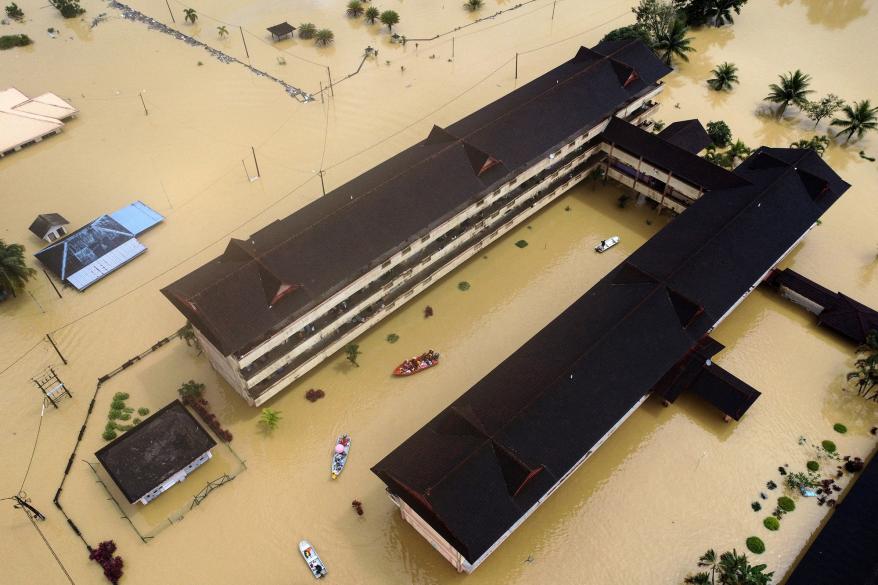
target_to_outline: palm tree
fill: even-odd
[[[376,20],[380,17],[380,13],[379,9],[373,6],[369,6],[371,7],[367,8],[364,14],[365,18],[370,24],[374,24]]]
[[[334,34],[331,30],[327,29],[319,29],[315,34],[316,44],[325,46],[330,43],[334,40]]]
[[[314,38],[317,31],[316,26],[312,23],[301,23],[298,29],[299,33],[299,37],[302,39],[309,39]]]
[[[690,44],[693,37],[686,37],[689,28],[680,20],[675,20],[673,24],[665,31],[658,35],[656,44],[654,48],[659,56],[670,66],[674,57],[678,57],[683,60],[688,62],[689,58],[686,54],[696,50]]]
[[[259,423],[264,425],[270,432],[276,429],[281,419],[281,412],[268,408],[264,408],[261,412]]]
[[[355,367],[359,367],[359,364],[357,362],[357,358],[361,353],[359,350],[359,344],[350,344],[345,347],[346,359],[352,363]]]
[[[350,17],[355,18],[361,16],[364,12],[364,8],[363,3],[359,0],[350,0],[347,5],[346,14]]]
[[[196,10],[192,8],[185,8],[184,11],[185,16],[184,20],[191,23],[191,24],[195,24],[198,18]]]
[[[825,136],[819,136],[815,135],[810,139],[802,139],[790,144],[790,148],[807,149],[811,149],[818,153],[819,156],[823,156],[829,143],[829,138]]]
[[[467,0],[464,4],[464,8],[472,12],[481,9],[483,6],[483,0]]]
[[[709,549],[699,558],[698,565],[699,567],[709,569],[705,574],[710,575],[711,583],[715,582],[715,576],[718,566],[717,557],[715,552],[713,549]]]
[[[22,290],[26,282],[36,274],[36,271],[26,265],[24,255],[24,246],[17,244],[6,244],[0,238],[0,293],[11,294],[14,298],[17,290]]]
[[[864,100],[860,102],[855,102],[851,105],[845,105],[842,109],[846,119],[838,118],[834,118],[830,125],[840,127],[841,129],[836,136],[843,134],[847,134],[846,142],[850,141],[851,137],[856,133],[859,140],[869,130],[875,130],[878,126],[878,107],[871,107],[870,100]]]
[[[806,95],[814,92],[808,89],[811,79],[809,75],[803,73],[798,69],[794,72],[789,72],[784,75],[779,75],[780,84],[770,84],[771,93],[763,99],[770,102],[779,104],[777,114],[778,118],[782,116],[787,106],[791,103],[801,108],[805,107],[808,102]]]
[[[229,33],[226,27],[227,26],[221,25],[223,26],[218,26],[217,29],[218,35],[220,39],[227,37]]]
[[[751,153],[751,149],[738,138],[734,143],[731,144],[727,153],[733,163],[737,159],[743,159],[747,157]]]
[[[399,23],[399,17],[398,13],[392,10],[388,10],[381,13],[379,18],[382,24],[384,24],[388,26],[389,31],[392,31],[392,26]]]
[[[730,552],[726,552],[721,555],[717,570],[720,575],[720,583],[732,585],[770,585],[774,572],[768,573],[763,572],[768,565],[763,564],[754,566],[749,565],[746,555],[738,555],[734,549]]]
[[[870,330],[867,335],[865,344],[857,348],[858,358],[854,363],[856,370],[849,372],[846,377],[849,382],[855,380],[859,395],[865,398],[878,402],[878,391],[869,395],[870,390],[878,386],[878,331],[874,330]]]
[[[738,83],[737,70],[737,66],[732,63],[724,62],[712,70],[713,78],[707,80],[708,85],[716,91],[731,90],[734,83]]]

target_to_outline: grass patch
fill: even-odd
[[[26,35],[21,34],[17,35],[8,35],[0,36],[0,50],[7,50],[16,47],[20,47],[30,45],[33,41]]]
[[[471,287],[470,283],[466,281],[460,281],[457,286],[460,291],[466,291],[470,289]]]
[[[747,538],[746,543],[747,549],[751,552],[755,554],[761,554],[765,551],[765,547],[764,543],[760,538],[755,536],[750,536],[752,537]]]
[[[840,423],[836,423],[835,425],[834,423],[833,429],[837,432],[841,434],[843,434],[847,432],[847,428],[844,424]]]
[[[515,246],[516,246],[520,248],[524,248],[528,246],[529,245],[527,241],[523,239],[516,242],[515,241]]]
[[[778,519],[773,516],[769,516],[764,519],[763,523],[765,527],[769,530],[773,531],[777,531],[780,527],[780,523]]]

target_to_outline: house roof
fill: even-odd
[[[175,400],[97,451],[95,455],[129,502],[134,503],[217,444],[215,441],[179,400]]]
[[[372,468],[373,472],[473,564],[589,452],[690,350],[698,349],[700,340],[848,187],[818,156],[795,160],[800,170],[804,165],[827,178],[828,188],[815,198],[786,153],[776,149],[759,149],[738,168],[747,180],[734,187],[709,192],[648,241],[525,344]]]
[[[712,163],[688,150],[664,138],[614,117],[602,134],[604,140],[625,151],[636,158],[641,157],[652,165],[666,171],[691,184],[711,190],[741,186],[747,183],[746,179]]]
[[[445,129],[435,127],[425,139],[366,172],[284,219],[273,222],[219,257],[165,288],[162,292],[223,354],[241,353],[271,335],[477,199],[506,182],[524,166],[609,115],[650,88],[671,70],[638,40],[619,43],[603,43],[591,49],[581,48],[574,58]],[[275,304],[267,304],[263,278],[299,287]]]
[[[271,34],[278,37],[290,34],[297,28],[291,25],[285,21],[285,22],[266,28]]]
[[[39,238],[43,238],[51,230],[59,226],[68,225],[69,221],[58,213],[51,213],[38,215],[28,229]]]
[[[103,256],[134,238],[133,234],[108,215],[103,215],[88,224],[44,248],[34,254],[37,259],[63,281]]]
[[[786,580],[786,585],[878,585],[878,557],[875,553],[878,548],[878,498],[878,467],[873,458],[840,500],[829,519]]]
[[[699,120],[695,119],[690,119],[671,123],[656,135],[664,140],[692,153],[697,154],[712,144],[712,140]]]
[[[858,344],[865,344],[867,336],[870,331],[878,331],[878,312],[841,293],[837,293],[835,301],[821,312],[818,317],[819,324],[830,328]]]

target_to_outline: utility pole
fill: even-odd
[[[553,0],[553,2],[551,20],[554,20],[555,9],[557,0]]]
[[[144,99],[142,95],[142,92],[140,92],[139,95],[140,98],[145,112],[146,117],[147,116],[149,115],[147,107],[146,107]]]
[[[515,77],[513,78],[517,79],[518,77],[518,61],[519,53],[516,52],[515,57]]]
[[[64,364],[64,365],[68,365],[67,361],[61,353],[57,346],[53,340],[47,332],[46,337],[49,341],[56,352]]]
[[[251,149],[255,164],[257,173],[257,178],[261,177],[260,171],[258,166],[258,162],[256,158],[255,152],[255,148],[251,145]]]
[[[61,294],[49,275],[48,274],[44,268],[43,271],[45,275],[55,291],[59,298],[63,298]]]
[[[331,76],[331,71],[329,66],[327,66],[327,69],[329,81],[329,86],[332,98],[333,96],[334,98],[334,90],[332,81]]]
[[[245,49],[245,53],[247,57],[248,61],[250,59],[249,52],[247,47],[245,37],[244,39],[243,27],[239,26],[243,44]]]
[[[168,0],[165,0],[173,23],[175,24],[176,21],[175,20],[173,13],[169,4]]]
[[[320,91],[321,103],[324,103],[324,99],[323,90],[322,81],[320,81]]]
[[[455,37],[452,37],[452,59],[454,58],[455,54]]]
[[[322,193],[325,198],[326,193],[325,192],[325,186],[323,176],[325,172],[325,171],[321,169],[318,173],[318,174],[320,178]]]

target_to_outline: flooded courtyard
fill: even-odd
[[[768,532],[750,506],[783,464],[800,471],[815,451],[798,440],[833,439],[842,453],[867,458],[875,448],[876,406],[843,389],[844,374],[852,365],[852,347],[816,326],[813,316],[766,290],[758,289],[711,335],[726,346],[716,361],[763,394],[739,423],[724,424],[717,410],[689,396],[666,408],[651,398],[474,575],[460,576],[404,521],[369,468],[520,346],[669,220],[646,206],[619,208],[613,184],[585,182],[360,337],[359,369],[338,354],[267,404],[284,417],[273,433],[260,429],[257,410],[246,406],[195,349],[176,339],[103,384],[60,498],[89,543],[114,539],[125,562],[125,583],[307,583],[311,580],[294,547],[304,537],[314,543],[337,583],[680,583],[706,548],[744,550],[747,536],[761,536],[768,550],[758,558],[781,578],[826,516],[827,509],[802,498],[779,532]],[[81,294],[65,288],[60,299],[41,272],[20,297],[0,304],[0,438],[2,498],[22,488],[48,519],[39,526],[76,584],[105,580],[52,502],[99,378],[184,325],[181,316],[157,291],[222,252],[229,237],[243,237],[321,196],[320,170],[328,191],[425,136],[433,124],[445,125],[498,98],[632,20],[628,0],[510,2],[487,0],[480,16],[509,11],[460,29],[477,18],[454,2],[390,0],[380,7],[401,13],[398,32],[418,41],[393,45],[386,28],[345,18],[343,2],[196,2],[197,24],[183,24],[183,4],[158,0],[132,0],[129,6],[315,97],[303,104],[270,79],[123,16],[100,1],[86,1],[84,20],[63,21],[54,10],[23,3],[28,21],[0,29],[29,34],[36,44],[0,53],[0,89],[12,85],[30,95],[53,91],[81,110],[63,133],[0,160],[0,239],[40,248],[26,228],[38,213],[59,212],[76,227],[139,198],[168,218],[141,238],[149,252]],[[696,53],[666,78],[659,120],[724,120],[748,146],[781,146],[825,131],[791,108],[782,121],[773,117],[762,100],[779,73],[800,68],[811,75],[817,95],[833,92],[851,101],[878,97],[878,83],[861,73],[878,67],[870,36],[878,21],[874,7],[864,1],[766,0],[748,3],[732,27],[694,31]],[[182,381],[205,382],[210,406],[235,439],[194,475],[146,507],[123,506],[127,522],[91,469],[113,393],[129,392],[132,405],[156,410],[174,398]],[[852,187],[782,265],[874,307],[878,304],[878,166],[857,153],[878,154],[875,135],[849,145],[832,145],[824,158]],[[24,514],[7,504],[0,518],[0,581],[13,584],[69,582]],[[285,20],[333,28],[336,42],[324,49],[299,39],[271,43],[264,28]],[[30,378],[51,364],[74,395],[41,417],[40,395]],[[443,365],[413,379],[391,379],[390,370],[404,358],[430,347],[444,353]],[[703,80],[723,60],[738,64],[740,85],[727,95],[709,91]],[[342,431],[354,437],[350,463],[339,480],[329,481],[330,449]],[[193,497],[224,473],[235,477],[192,508]],[[596,240],[621,235],[621,244],[602,256],[593,253]],[[312,404],[303,398],[308,388],[323,388],[327,397]],[[357,69],[367,45],[379,49],[354,76]],[[65,365],[44,338],[49,332],[69,364]],[[354,498],[363,502],[364,517],[350,509]],[[838,421],[850,429],[845,436],[832,431]],[[320,98],[331,74],[337,85]],[[229,37],[218,39],[217,25],[228,27]],[[137,533],[155,535],[145,544]]]

